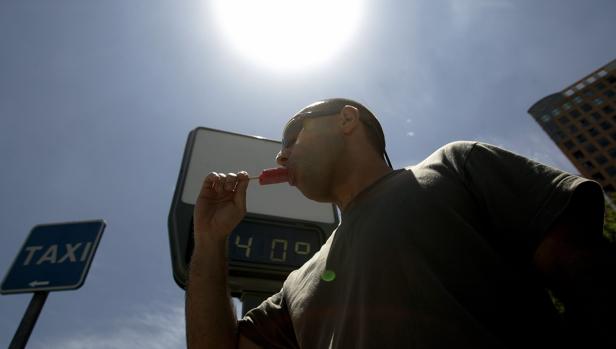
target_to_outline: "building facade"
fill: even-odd
[[[599,181],[606,192],[616,192],[616,60],[613,61],[600,68],[561,91],[545,97],[534,104],[528,112],[533,117],[584,177]]]

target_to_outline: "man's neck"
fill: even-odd
[[[357,165],[346,169],[344,174],[334,189],[335,200],[334,202],[343,212],[354,198],[365,189],[382,177],[393,170],[383,162],[378,162],[360,163],[355,164]]]

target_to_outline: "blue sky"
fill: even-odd
[[[538,99],[560,90],[615,58],[616,3],[608,0],[577,1],[547,0],[431,0],[419,1],[367,0],[355,35],[331,60],[309,69],[283,72],[260,66],[230,47],[217,27],[207,1],[4,1],[0,3],[0,176],[0,270],[3,278],[30,229],[36,224],[102,218],[109,223],[85,284],[80,290],[51,293],[29,342],[31,348],[180,348],[184,346],[183,293],[172,279],[166,221],[188,132],[198,125],[279,140],[282,126],[293,112],[318,99],[336,96],[361,100],[380,117],[388,141],[388,152],[396,168],[417,163],[443,144],[456,140],[483,140],[573,173],[573,167],[525,111]],[[27,294],[0,296],[0,347],[7,347],[31,297]],[[339,21],[310,18],[311,25],[334,31],[345,24],[342,12]],[[319,53],[319,45],[311,45],[306,52]]]

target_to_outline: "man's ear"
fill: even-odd
[[[340,120],[343,132],[346,133],[350,133],[357,128],[360,122],[359,115],[359,111],[356,107],[349,105],[345,105],[341,111],[341,118]]]

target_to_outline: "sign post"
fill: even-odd
[[[11,343],[10,348],[24,348],[50,291],[76,289],[82,286],[84,282],[102,234],[106,225],[103,220],[37,225],[32,229],[4,279],[0,287],[0,294],[9,294],[33,292],[34,294],[17,331]]]
[[[9,349],[19,349],[24,348],[31,334],[40,313],[49,293],[48,291],[36,291],[33,296],[16,332],[10,344]]]

